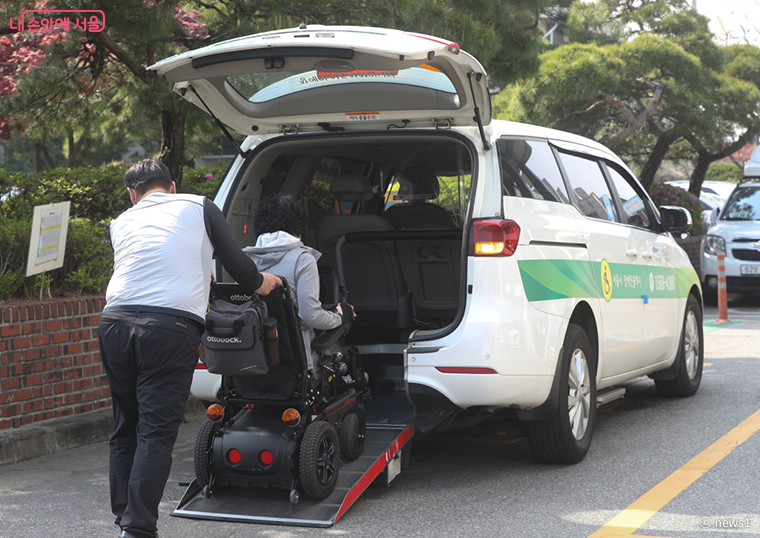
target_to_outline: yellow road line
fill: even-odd
[[[613,518],[598,531],[589,536],[589,538],[617,538],[630,536],[678,495],[753,435],[760,429],[760,409],[745,420],[650,490]]]

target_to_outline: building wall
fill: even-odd
[[[105,305],[105,297],[82,297],[20,304],[0,305],[0,431],[50,419],[90,412],[110,406],[110,391],[100,359],[97,336],[97,327],[101,311]]]

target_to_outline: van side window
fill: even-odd
[[[567,192],[552,151],[546,142],[501,138],[497,143],[502,179],[502,195],[551,201],[563,203],[569,203]]]
[[[589,217],[609,221],[620,221],[612,196],[599,164],[596,160],[565,153],[560,153],[560,159],[575,197],[576,204],[581,213]]]
[[[605,163],[611,180],[616,189],[620,205],[629,225],[641,228],[653,230],[652,220],[647,209],[646,196],[642,194],[634,187],[633,180],[628,174],[621,170],[611,163]]]

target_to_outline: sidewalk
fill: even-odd
[[[109,408],[89,413],[45,421],[36,424],[0,431],[0,466],[23,461],[55,453],[64,450],[101,442],[108,440],[113,430],[112,410]],[[185,413],[186,417],[202,414],[205,410],[200,401],[191,396],[188,401]]]

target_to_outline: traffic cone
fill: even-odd
[[[718,265],[717,288],[718,310],[718,317],[717,324],[722,324],[731,323],[727,314],[727,295],[725,269],[725,257],[724,253],[718,252],[717,255]]]

